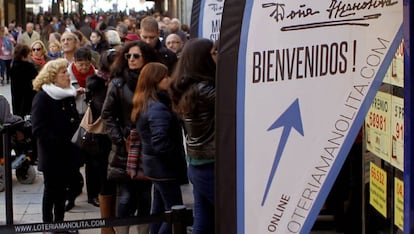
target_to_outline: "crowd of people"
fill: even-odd
[[[194,205],[194,220],[192,233],[214,233],[215,97],[215,78],[218,44],[208,39],[189,38],[188,27],[181,25],[179,19],[158,15],[144,14],[136,17],[126,16],[122,18],[111,15],[107,16],[89,15],[82,17],[68,17],[64,20],[54,16],[49,19],[39,17],[27,23],[24,30],[13,22],[6,27],[0,27],[0,85],[11,84],[12,112],[20,116],[31,115],[33,135],[37,142],[38,170],[44,174],[44,192],[42,206],[43,221],[47,223],[64,221],[64,213],[76,207],[76,198],[82,191],[83,184],[86,184],[88,203],[101,209],[101,218],[158,215],[183,202],[180,186],[189,182],[193,185]],[[91,108],[94,118],[101,117],[106,125],[106,134],[99,136],[100,151],[95,156],[76,147],[71,140],[88,106]],[[172,226],[166,223],[138,224],[138,234],[172,233]],[[140,144],[139,153],[140,159],[132,162],[140,165],[131,165],[129,137],[132,132],[137,133]],[[128,234],[128,226],[102,228],[102,233]],[[80,171],[81,166],[85,166],[85,181]],[[123,176],[112,174],[125,171]],[[143,169],[143,176],[137,171]]]

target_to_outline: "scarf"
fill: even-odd
[[[44,56],[39,57],[31,56],[32,61],[36,64],[40,65],[42,68],[43,66],[46,62],[46,60]]]
[[[48,56],[52,59],[56,59],[62,57],[62,55],[61,51],[59,51],[55,53],[48,52]]]
[[[139,69],[135,70],[132,70],[128,69],[124,71],[124,76],[126,79],[126,83],[131,91],[134,92],[136,87],[137,81],[138,83],[138,77],[140,73],[140,71]]]
[[[75,87],[71,85],[67,88],[62,88],[57,86],[53,84],[43,84],[42,86],[42,90],[47,93],[50,97],[56,100],[61,100],[68,97],[75,97],[77,93]]]
[[[97,74],[99,77],[106,81],[108,81],[110,77],[110,73],[108,72],[102,71],[98,71]]]
[[[74,75],[80,87],[86,88],[86,81],[87,77],[88,77],[95,74],[95,69],[92,64],[91,64],[88,72],[84,74],[80,73],[76,68],[75,64],[73,62],[71,68]]]

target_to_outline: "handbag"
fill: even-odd
[[[122,181],[129,180],[130,178],[127,173],[125,169],[117,167],[108,166],[107,171],[107,179],[110,181]]]
[[[120,157],[122,156],[115,151],[113,149],[109,154],[108,160],[109,162],[107,170],[107,179],[111,181],[122,181],[129,180],[130,178],[127,173],[126,169],[127,159],[126,157]]]
[[[87,132],[95,134],[106,134],[105,129],[105,123],[101,117],[101,116],[95,121],[93,121],[93,117],[92,112],[90,105],[89,104],[82,119],[80,123],[80,126],[84,128]]]
[[[100,135],[106,134],[105,129],[105,124],[102,118],[100,117],[95,121],[93,121],[92,111],[90,105],[88,106],[78,128],[72,138],[72,142],[76,145],[83,151],[89,154],[94,155],[98,154],[102,151],[102,147],[100,147],[100,140],[99,142]]]

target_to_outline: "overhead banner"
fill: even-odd
[[[309,233],[355,139],[402,38],[403,5],[399,0],[379,1],[299,1],[291,0],[280,1],[258,0],[252,1],[226,0],[221,31],[218,71],[218,148],[218,172],[224,171],[224,161],[220,165],[220,160],[228,160],[229,155],[221,155],[229,145],[221,144],[221,140],[228,141],[221,129],[232,120],[220,120],[221,115],[233,109],[222,105],[232,92],[228,80],[236,79],[237,90],[235,118],[237,123],[235,133],[237,176],[237,233]],[[231,58],[232,53],[237,61],[237,72],[225,71],[233,68]],[[239,35],[233,33],[236,27],[240,27]],[[241,14],[239,25],[234,21]],[[237,6],[243,7],[242,12]]]
[[[223,9],[225,0],[194,0],[192,10],[191,23],[190,34],[192,38],[200,37],[201,38],[207,38],[215,41],[219,39],[221,22]]]

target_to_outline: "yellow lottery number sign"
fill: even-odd
[[[403,181],[397,178],[395,178],[394,183],[394,189],[395,193],[394,196],[394,223],[399,229],[403,231],[404,217],[404,185]]]
[[[372,206],[381,214],[385,217],[387,217],[387,203],[386,205],[387,197],[387,188],[386,190],[387,177],[386,172],[371,162],[370,165],[370,197],[369,201]]]

